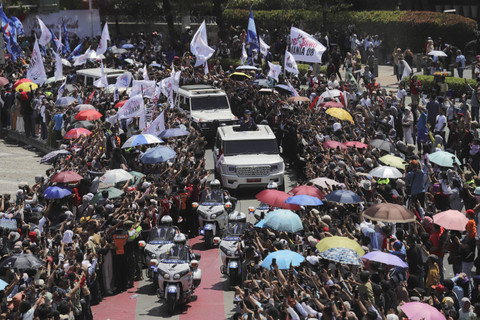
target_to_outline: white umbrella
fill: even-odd
[[[369,174],[374,177],[381,178],[391,178],[393,179],[402,178],[402,173],[397,169],[393,167],[387,166],[379,166],[370,171]]]
[[[447,54],[443,51],[438,50],[434,50],[430,52],[429,51],[428,55],[440,57],[447,57]]]
[[[128,58],[124,60],[126,62],[130,64],[134,64],[134,61],[132,59]]]
[[[74,107],[74,111],[78,112],[86,110],[96,110],[96,109],[93,105],[89,104],[80,104]]]
[[[47,79],[44,84],[47,84],[57,82],[56,80],[55,82],[55,77],[51,77]],[[65,80],[65,76],[62,77],[62,78],[57,81],[63,81]]]
[[[126,171],[122,169],[114,169],[107,171],[101,178],[100,176],[100,181],[99,188],[104,188],[112,186],[120,182],[123,182],[134,178],[131,174]]]
[[[320,177],[316,178],[309,181],[313,183],[316,185],[326,189],[332,186],[338,186],[345,187],[345,185],[336,181],[335,180],[324,177]]]
[[[138,135],[134,135],[127,140],[122,146],[123,149],[134,147],[139,145],[143,145],[154,144],[162,143],[163,141],[154,135],[150,134],[140,134]]]
[[[72,66],[70,62],[66,59],[62,58],[61,61],[62,59],[62,64],[68,67],[71,67]]]
[[[328,90],[321,94],[317,102],[317,106],[320,103],[324,102],[329,99],[333,101],[335,101],[341,103],[341,91],[337,89],[331,89],[333,90]]]

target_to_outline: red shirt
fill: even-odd
[[[419,82],[418,79],[415,83],[413,80],[410,82],[410,86],[411,94],[414,95],[419,95],[420,93],[417,89],[417,87],[421,86],[420,80]]]
[[[432,243],[433,247],[436,247],[440,249],[436,250],[430,250],[430,254],[435,254],[437,257],[442,258],[444,255],[443,249],[438,247],[440,247],[440,238],[443,233],[444,229],[442,227],[441,230],[437,231],[434,231],[431,235],[429,239]]]

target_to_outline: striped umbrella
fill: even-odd
[[[122,149],[130,148],[135,146],[153,144],[163,143],[163,141],[154,135],[150,134],[141,134],[137,135],[134,135],[127,140],[122,146]]]
[[[66,155],[70,154],[70,152],[66,150],[57,150],[49,153],[43,157],[42,158],[40,162],[41,164],[50,162],[57,158],[57,157],[62,155]]]
[[[342,264],[352,265],[356,265],[358,266],[362,265],[362,261],[360,257],[356,251],[348,248],[337,247],[335,248],[331,248],[327,250],[320,253],[319,256],[324,259],[334,262]]]

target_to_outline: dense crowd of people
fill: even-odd
[[[416,77],[399,82],[398,90],[387,92],[374,80],[372,60],[381,45],[378,36],[366,36],[361,42],[352,31],[342,47],[331,44],[324,57],[328,63],[327,74],[315,74],[313,70],[292,78],[280,77],[280,84],[291,83],[299,95],[309,97],[309,102],[286,102],[292,92],[262,93],[252,80],[266,78],[267,68],[258,58],[260,69],[249,72],[253,79],[240,81],[229,78],[235,66],[224,66],[214,59],[206,76],[201,68],[193,68],[193,58],[188,54],[177,56],[163,41],[160,35],[137,36],[114,43],[118,47],[127,42],[134,47],[119,54],[107,52],[103,66],[131,71],[136,79],[144,77],[140,66],[146,64],[149,79],[160,80],[170,76],[172,63],[176,71],[181,71],[180,85],[203,83],[221,88],[227,92],[234,114],[241,118],[247,109],[256,123],[267,122],[274,131],[288,167],[295,175],[297,183],[314,185],[310,180],[321,176],[334,180],[337,184],[315,185],[324,194],[340,188],[348,189],[361,197],[362,203],[352,205],[325,201],[322,207],[298,210],[304,226],[304,231],[292,234],[249,226],[242,243],[246,271],[242,285],[235,288],[236,312],[233,319],[380,319],[395,320],[406,316],[400,307],[406,302],[417,301],[426,303],[441,311],[446,318],[454,320],[475,320],[480,316],[479,200],[480,138],[479,123],[480,87],[470,87],[471,95],[454,98],[440,95],[441,91],[425,92]],[[0,211],[5,222],[0,230],[1,279],[7,283],[0,292],[2,319],[92,319],[91,306],[102,302],[103,297],[124,292],[142,277],[143,259],[138,244],[165,214],[172,216],[183,232],[192,237],[197,236],[195,212],[191,208],[213,172],[205,168],[205,151],[209,143],[181,110],[170,105],[164,96],[158,101],[145,100],[147,104],[154,104],[154,117],[165,111],[166,128],[182,127],[190,132],[185,136],[164,140],[176,153],[175,159],[153,165],[144,164],[139,160],[148,146],[120,149],[128,138],[140,132],[138,118],[112,123],[105,121],[117,112],[117,102],[128,99],[126,91],[116,100],[112,91],[87,85],[75,72],[79,68],[98,67],[98,61],[88,61],[85,67],[64,67],[67,86],[65,94],[76,98],[67,106],[54,105],[61,82],[47,84],[35,90],[15,91],[12,84],[26,76],[26,58],[13,62],[9,59],[0,74],[11,82],[1,89],[1,126],[40,139],[62,152],[50,159],[52,166],[45,174],[35,177],[35,185],[20,184],[15,195],[2,195]],[[394,268],[372,262],[359,266],[335,263],[319,257],[315,246],[320,240],[332,236],[345,236],[358,242],[365,252],[382,251],[395,254],[408,264],[408,268]],[[375,203],[393,203],[406,206],[417,216],[416,223],[387,223],[365,219],[360,213]],[[260,268],[260,262],[271,252],[282,249],[297,251],[307,259],[299,266],[283,270],[274,265],[270,269]],[[80,104],[90,104],[103,115],[99,120],[81,123],[92,132],[74,139],[63,139],[67,131],[78,126],[75,107]],[[396,179],[374,179],[368,172],[382,164],[381,156],[394,155],[404,160],[403,177]],[[464,232],[451,231],[433,223],[433,215],[451,209],[465,212],[468,219]],[[103,189],[99,177],[111,169],[123,169],[136,174],[134,178],[115,185],[123,191],[115,196]],[[318,99],[325,92],[350,113],[354,121],[342,121],[327,114],[323,104],[330,99]],[[460,162],[446,168],[430,162],[425,155],[443,149],[457,156]],[[5,262],[22,253],[27,254],[34,268],[10,268]],[[52,181],[57,174],[69,171],[77,172],[82,179],[65,183]],[[286,44],[284,35],[275,35],[279,40],[272,48],[271,57],[281,56]],[[236,41],[246,38],[243,32],[232,38],[232,46],[218,43],[217,58],[221,57],[225,48],[237,48]],[[69,195],[54,198],[44,191],[53,186],[69,189]],[[358,141],[357,147],[330,147],[329,142]],[[55,65],[52,56],[46,55],[45,64],[49,76],[53,75]],[[384,140],[387,147],[373,147],[370,143],[375,139]],[[453,269],[454,278],[444,276],[447,265]],[[406,59],[409,53],[400,51],[393,59]],[[189,43],[188,36],[182,36],[183,45]],[[22,44],[27,58],[30,47]]]

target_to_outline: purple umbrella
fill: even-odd
[[[396,255],[379,251],[373,251],[362,256],[362,259],[373,261],[385,264],[387,265],[396,266],[403,268],[407,268],[408,266],[403,260],[396,256]]]
[[[188,135],[189,132],[188,131],[181,128],[171,128],[163,131],[159,136],[163,138],[178,137]]]

